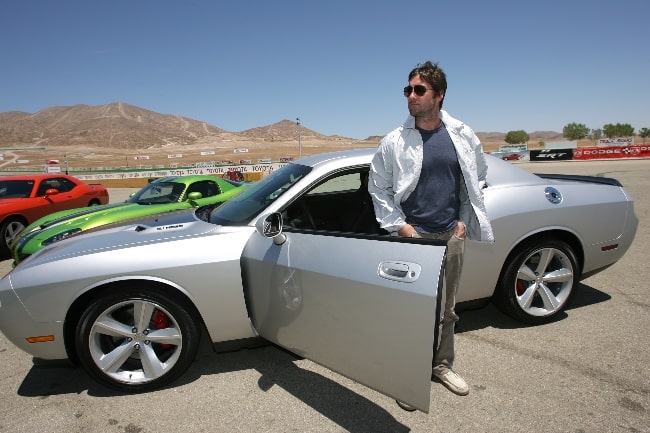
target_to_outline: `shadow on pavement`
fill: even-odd
[[[349,432],[407,432],[411,429],[397,421],[390,413],[380,406],[340,384],[320,374],[300,368],[295,362],[298,358],[292,354],[272,345],[226,353],[215,354],[206,338],[202,338],[201,346],[195,362],[187,372],[168,388],[190,384],[203,376],[241,371],[251,369],[258,371],[261,375],[258,381],[259,389],[265,392],[274,386],[278,386]],[[86,391],[90,397],[110,397],[124,395],[95,383],[82,369],[66,364],[36,364],[31,368],[18,390],[18,394],[22,396],[46,398],[51,395],[80,394]]]
[[[513,329],[531,326],[520,322],[501,312],[493,303],[490,303],[480,309],[462,311],[459,315],[460,319],[456,327],[456,333],[466,332],[491,327],[501,329]],[[572,300],[563,313],[557,316],[556,320],[561,320],[567,317],[566,311],[570,311],[574,309],[581,308],[611,300],[611,296],[599,290],[587,285],[580,283]]]
[[[297,358],[292,354],[271,345],[227,353],[216,354],[204,335],[196,360],[188,371],[170,387],[189,384],[204,376],[254,369],[261,374],[258,383],[259,389],[265,391],[278,386],[349,432],[407,432],[411,429],[400,423],[387,411],[373,402],[338,383],[317,373],[301,368],[294,362]],[[89,378],[82,369],[65,365],[33,365],[18,390],[18,395],[44,398],[51,395],[78,394],[87,391],[91,397],[110,397],[124,394],[103,387]],[[461,333],[489,327],[501,329],[513,329],[528,326],[506,316],[491,303],[477,310],[468,310],[461,313],[456,332]],[[607,301],[612,298],[607,294],[587,285],[580,284],[568,311]],[[559,316],[558,320],[562,320],[567,314]]]

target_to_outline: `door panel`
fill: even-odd
[[[257,233],[252,236],[243,254],[242,263],[247,301],[254,326],[261,336],[295,353],[428,413],[434,329],[439,320],[439,293],[445,249],[444,245],[410,241],[387,237],[364,238],[335,235],[284,232],[287,240],[280,246]]]

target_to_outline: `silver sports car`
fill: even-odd
[[[166,385],[183,374],[195,357],[201,333],[205,331],[217,349],[267,340],[420,409],[428,411],[433,342],[437,340],[445,246],[431,240],[399,238],[382,232],[375,221],[371,199],[365,188],[374,148],[311,156],[286,164],[220,207],[181,211],[110,226],[56,243],[27,258],[0,281],[0,330],[16,345],[37,358],[74,360],[95,380],[115,389],[132,392],[152,390]],[[502,310],[526,323],[541,323],[556,319],[569,302],[580,279],[607,268],[621,258],[633,240],[638,223],[629,194],[616,180],[607,178],[533,174],[489,155],[488,181],[484,191],[496,238],[493,244],[468,241],[458,307],[493,300]]]

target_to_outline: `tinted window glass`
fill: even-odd
[[[255,183],[234,198],[214,210],[210,218],[210,222],[221,225],[246,225],[308,173],[311,171],[311,167],[291,163],[278,170],[271,173],[261,180]]]

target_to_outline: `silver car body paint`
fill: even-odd
[[[433,332],[436,322],[437,290],[445,248],[437,245],[422,245],[345,237],[296,233],[288,233],[286,242],[279,246],[260,236],[252,236],[244,252],[243,274],[247,276],[247,286],[254,326],[264,338],[368,386],[425,411],[429,406]]]
[[[267,196],[269,202],[240,225],[216,225],[198,219],[193,210],[180,211],[86,233],[51,245],[26,259],[0,281],[0,330],[17,346],[39,359],[67,358],[63,329],[70,306],[96,294],[96,289],[112,284],[162,284],[165,290],[181,292],[195,307],[213,342],[227,342],[259,335],[369,386],[426,411],[428,407],[432,345],[440,302],[437,287],[445,248],[429,242],[383,236],[286,228],[283,243],[266,238],[255,229],[259,219],[271,213],[284,211],[323,180],[352,167],[367,169],[375,148],[309,156],[293,163],[311,167],[285,187]],[[489,299],[493,294],[502,269],[510,253],[523,241],[553,232],[580,244],[578,254],[583,275],[613,265],[628,250],[638,226],[631,199],[622,186],[576,179],[544,179],[506,162],[488,155],[489,170],[485,198],[497,242],[489,243],[467,242],[465,263],[457,302]],[[27,343],[25,337],[54,335],[54,342]],[[551,203],[545,194],[550,186],[563,198],[559,203]],[[260,188],[272,182],[264,179],[259,182]]]

